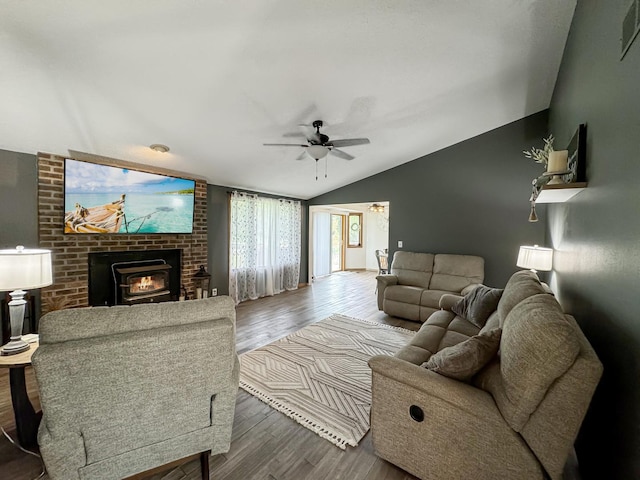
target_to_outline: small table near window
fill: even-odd
[[[27,448],[35,447],[37,444],[37,433],[41,415],[40,413],[36,413],[27,395],[25,373],[25,368],[30,365],[32,356],[39,346],[38,342],[30,343],[30,349],[15,355],[4,356],[0,355],[0,368],[10,368],[9,374],[11,394],[15,418],[18,441],[22,447]]]

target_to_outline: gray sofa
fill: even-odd
[[[506,286],[495,311],[489,317],[485,326],[480,328],[450,310],[460,297],[442,297],[443,309],[430,317],[410,342],[393,357],[377,355],[368,362],[372,370],[372,396],[371,427],[375,451],[380,456],[422,479],[559,479],[602,372],[602,365],[572,316],[563,313],[561,307],[540,283],[534,272],[522,271],[513,275]],[[498,353],[492,353],[488,364],[468,381],[461,381],[420,366],[434,354],[478,334],[490,334],[501,328]]]
[[[439,309],[439,301],[443,294],[455,294],[464,295],[484,281],[484,259],[478,256],[464,255],[420,253],[398,251],[394,254],[390,274],[377,276],[377,293],[378,309],[390,315],[416,321],[424,322],[430,315]]]
[[[33,356],[33,364],[39,389],[43,415],[38,437],[41,454],[51,479],[72,480],[90,479],[94,480],[119,479],[205,452],[221,453],[229,450],[238,384],[239,366],[235,348],[235,304],[229,297],[216,297],[211,299],[126,306],[68,309],[49,313],[40,321],[40,344]],[[208,453],[200,457],[208,474]]]

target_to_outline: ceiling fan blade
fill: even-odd
[[[370,140],[367,138],[355,138],[351,139],[345,139],[335,140],[331,141],[331,144],[336,147],[342,147],[369,144]]]
[[[304,160],[309,157],[308,156],[306,150],[302,150],[304,151],[295,159],[299,161]]]
[[[292,144],[274,143],[263,143],[264,146],[282,146],[301,147],[307,147],[310,145],[304,144]]]
[[[333,148],[329,151],[334,155],[345,160],[351,160],[355,158],[355,157],[341,150],[334,148]]]

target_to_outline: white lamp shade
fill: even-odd
[[[532,246],[520,246],[517,262],[518,267],[542,271],[549,271],[552,269],[553,249],[541,247],[536,245]]]
[[[328,154],[329,150],[327,147],[320,145],[311,145],[306,148],[307,155],[308,154],[313,158],[317,160],[323,158]]]
[[[47,250],[31,249],[25,249],[20,246],[15,249],[5,250],[0,250],[0,291],[27,290],[40,288],[48,286],[52,284],[52,272],[51,251]]]

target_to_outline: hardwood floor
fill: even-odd
[[[403,480],[416,478],[375,456],[369,432],[356,448],[349,447],[343,451],[240,389],[237,400],[231,447],[229,453],[212,456],[210,463],[211,475],[215,480],[307,480]],[[334,274],[317,280],[312,286],[241,304],[237,309],[237,350],[241,353],[260,347],[331,315],[337,313],[416,330],[421,325],[388,316],[377,309],[375,291],[375,272],[353,271]],[[39,459],[18,450],[3,437],[0,441],[0,480],[33,480],[42,472]],[[8,384],[8,372],[0,370],[0,425],[11,432],[15,428]],[[194,460],[170,471],[152,476],[148,480],[200,480],[199,460]],[[31,368],[27,372],[28,391],[33,404],[39,409],[37,388]]]

